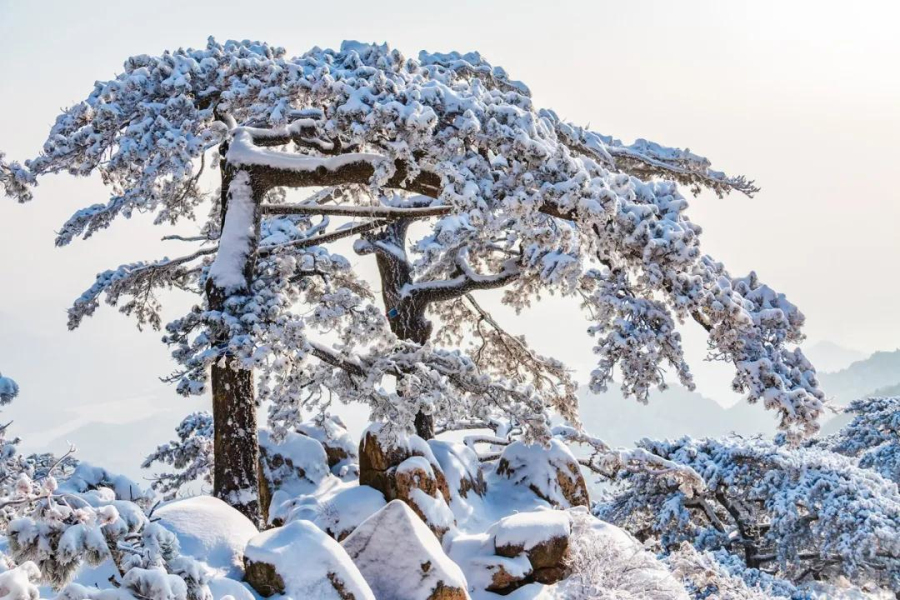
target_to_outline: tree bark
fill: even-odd
[[[254,375],[251,369],[242,368],[233,357],[227,356],[211,367],[214,432],[213,495],[227,503],[245,515],[258,527],[263,525],[259,493],[259,451],[257,429],[257,409],[254,391]],[[223,233],[226,226],[226,214],[228,206],[228,191],[235,174],[234,169],[223,160],[222,164],[221,219]],[[222,311],[230,295],[209,279],[206,290],[209,308],[213,310]],[[243,270],[249,287],[255,267],[260,215],[257,207],[255,218],[256,233],[251,242],[251,247]],[[263,192],[254,187],[254,199],[258,208]],[[215,341],[221,344],[226,343],[223,333],[221,338]]]
[[[391,330],[398,338],[420,344],[426,343],[432,332],[432,324],[425,316],[425,303],[419,302],[411,295],[403,295],[404,286],[413,283],[411,266],[408,261],[402,260],[393,252],[380,249],[375,251],[382,287],[382,295]],[[376,238],[373,243],[387,244],[405,255],[406,233],[411,221],[403,219],[393,223],[386,228],[385,232]],[[434,438],[434,416],[419,411],[416,415],[414,424],[417,435],[426,440]]]
[[[262,513],[259,498],[259,451],[257,435],[257,421],[253,371],[236,367],[233,359],[227,358],[224,365],[213,365],[211,374],[212,380],[214,431],[214,496],[221,499],[245,515],[258,527],[262,524]]]

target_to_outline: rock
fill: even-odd
[[[395,499],[355,529],[341,544],[354,562],[376,596],[382,600],[468,600],[467,583],[461,570],[444,552],[437,538],[407,504]]]
[[[202,561],[218,575],[240,579],[243,573],[243,555],[244,549],[249,540],[258,534],[256,527],[247,517],[221,500],[210,496],[198,496],[190,498],[173,501],[163,505],[154,511],[153,518],[158,518],[161,525],[174,534],[178,539],[181,552]]]
[[[518,560],[495,556],[490,560],[483,561],[482,565],[491,573],[491,580],[485,589],[494,593],[506,594],[532,581],[532,569],[527,559]]]
[[[414,435],[397,437],[386,434],[380,424],[374,424],[366,431],[360,445],[360,484],[370,486],[382,492],[387,501],[399,499],[408,504],[439,538],[455,524],[449,505],[451,494],[446,478],[428,443]]]
[[[515,514],[500,520],[487,531],[493,537],[495,552],[498,556],[513,558],[525,554],[531,566],[530,580],[546,584],[555,583],[565,578],[568,574],[567,560],[571,531],[571,520],[567,512],[555,510],[541,510]]]
[[[284,500],[276,500],[279,491],[292,497],[313,493],[324,478],[330,475],[326,453],[321,443],[309,436],[293,432],[286,432],[282,439],[276,441],[270,431],[262,429],[259,433],[260,463],[260,504],[264,513],[265,521],[270,524],[280,524],[273,518],[278,504]]]
[[[320,442],[306,435],[288,431],[278,442],[268,430],[259,430],[260,455],[266,472],[266,477],[274,491],[289,486],[300,489],[289,491],[306,491],[321,482],[329,473],[327,455],[324,448]]]
[[[428,443],[447,481],[450,492],[451,501],[458,499],[468,499],[470,493],[483,497],[487,491],[487,486],[480,463],[474,450],[462,443],[437,440],[429,440]]]
[[[376,600],[372,591],[359,571],[342,547],[313,524],[303,521],[295,521],[282,527],[274,528],[259,534],[248,543],[244,553],[245,567],[245,580],[263,597],[282,594],[295,598],[315,598],[319,600]]]
[[[518,485],[526,486],[542,499],[557,508],[570,508],[578,506],[589,506],[590,502],[587,487],[578,462],[566,445],[553,438],[546,448],[538,444],[528,445],[517,441],[506,447],[498,463],[497,474],[508,478]]]
[[[354,440],[339,417],[335,415],[330,415],[311,422],[303,423],[297,427],[298,432],[313,438],[321,443],[326,453],[328,464],[334,474],[340,476],[339,470],[345,466],[355,472],[357,471],[358,456]]]

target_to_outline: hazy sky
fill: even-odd
[[[738,274],[752,269],[805,310],[810,340],[830,340],[865,352],[900,347],[900,319],[895,311],[900,285],[894,265],[900,256],[900,193],[894,183],[900,158],[900,46],[896,29],[900,14],[897,2],[723,2],[486,2],[231,2],[142,1],[109,3],[64,1],[0,2],[0,148],[11,158],[25,159],[37,153],[59,109],[87,97],[95,80],[112,78],[129,55],[204,44],[207,37],[266,40],[298,55],[312,46],[338,46],[343,39],[386,42],[410,56],[421,50],[477,50],[531,88],[537,105],[555,109],[562,117],[629,141],[640,136],[708,156],[718,169],[754,177],[763,190],[756,198],[702,196],[693,200],[689,215],[704,228],[704,248]],[[184,249],[157,242],[164,232],[140,216],[61,250],[53,247],[54,231],[76,209],[108,198],[98,180],[45,179],[27,206],[0,199],[0,369],[21,383],[24,399],[3,416],[16,419],[23,437],[57,438],[89,421],[115,423],[165,413],[174,425],[185,411],[206,405],[204,399],[185,402],[154,378],[173,368],[156,332],[140,333],[113,309],[102,309],[77,332],[67,333],[65,308],[92,282],[96,272],[134,260],[178,255]],[[584,321],[557,301],[513,322],[541,351],[559,356],[586,374],[592,359]],[[688,342],[703,393],[729,402],[728,369],[702,364],[702,339],[690,330]]]

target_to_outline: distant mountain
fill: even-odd
[[[641,438],[674,439],[687,435],[698,437],[712,437],[734,432],[744,435],[774,431],[773,418],[759,407],[759,415],[754,414],[753,418],[735,418],[734,413],[713,400],[696,392],[692,392],[675,385],[664,392],[652,392],[647,406],[632,399],[625,399],[616,387],[603,394],[595,394],[583,387],[580,391],[580,406],[583,423],[589,432],[615,446],[629,446]]]
[[[874,395],[884,395],[884,390],[896,390],[900,383],[900,350],[877,352],[867,358],[853,363],[845,369],[832,373],[820,373],[818,377],[821,389],[839,405],[845,405],[854,400],[862,397]]]
[[[588,431],[615,446],[628,446],[644,437],[673,439],[681,436],[710,437],[723,435],[732,432],[744,435],[762,434],[771,435],[777,432],[777,417],[774,412],[766,410],[761,403],[752,404],[741,401],[727,408],[699,393],[674,386],[665,392],[652,392],[648,405],[643,405],[632,399],[625,399],[616,386],[603,394],[594,394],[585,388],[580,391],[582,421]],[[836,372],[819,373],[820,385],[827,397],[841,407],[860,397],[884,395],[900,395],[900,350],[888,352],[878,352],[863,360],[859,360]],[[827,435],[836,431],[850,420],[847,415],[827,413],[823,419],[822,435]]]
[[[802,350],[819,372],[836,372],[846,368],[855,362],[866,358],[866,354],[862,352],[844,347],[829,341],[820,341]]]

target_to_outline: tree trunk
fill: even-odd
[[[212,382],[214,429],[214,495],[238,510],[259,527],[262,523],[258,479],[259,451],[257,435],[257,421],[253,374],[251,370],[236,368],[233,359],[228,358],[222,366],[216,365],[212,367]]]
[[[258,527],[263,525],[259,493],[259,454],[256,406],[253,370],[241,368],[233,357],[228,356],[211,367],[211,377],[213,402],[214,439],[213,494],[244,514]],[[222,159],[221,220],[223,234],[227,225],[228,194],[235,174],[235,170]],[[209,279],[206,290],[209,309],[222,311],[230,295]],[[248,290],[254,274],[260,215],[257,209],[255,216],[256,234],[251,241],[251,246],[243,269],[247,282]],[[258,208],[263,193],[255,190],[254,199]],[[226,339],[222,338],[215,341],[220,344],[228,343]]]
[[[403,296],[402,291],[405,285],[413,283],[410,264],[404,260],[400,260],[395,253],[377,251],[376,256],[382,287],[382,294],[391,330],[398,338],[420,344],[426,343],[432,332],[432,323],[425,318],[425,306],[413,301],[410,296]],[[400,220],[388,226],[383,234],[378,237],[378,241],[392,246],[405,256],[406,232],[410,223],[408,220]],[[416,435],[426,440],[434,438],[434,420],[432,415],[428,415],[419,411],[415,418]]]

